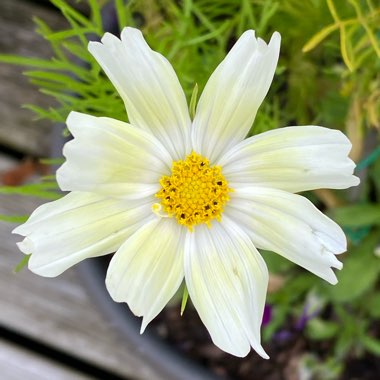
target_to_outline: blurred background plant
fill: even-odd
[[[271,320],[264,328],[264,339],[268,342],[298,334],[308,338],[310,350],[319,346],[318,357],[307,355],[303,357],[302,366],[317,379],[337,378],[344,371],[347,360],[370,355],[380,357],[380,297],[379,288],[380,258],[380,149],[379,143],[380,117],[380,5],[372,0],[313,0],[301,3],[297,0],[274,1],[270,0],[142,0],[125,2],[121,0],[86,0],[88,12],[81,13],[64,0],[51,0],[52,4],[59,9],[69,23],[66,30],[54,30],[42,20],[35,19],[37,30],[53,48],[54,56],[48,59],[1,55],[0,61],[28,67],[24,74],[45,94],[56,99],[56,106],[47,110],[31,104],[25,105],[39,118],[49,119],[54,123],[63,123],[71,110],[127,121],[123,102],[87,50],[88,40],[99,39],[104,33],[102,9],[112,3],[116,32],[126,26],[141,28],[150,46],[167,57],[174,67],[189,100],[195,84],[202,90],[209,76],[244,30],[255,29],[256,35],[268,41],[273,31],[278,30],[282,36],[281,56],[274,82],[256,118],[251,135],[282,126],[313,124],[339,129],[348,135],[353,145],[351,156],[358,163],[357,174],[362,178],[359,189],[344,191],[321,190],[308,193],[309,198],[344,228],[349,240],[348,254],[343,257],[344,269],[338,273],[339,284],[333,287],[278,256],[268,252],[263,252],[272,274],[272,285],[268,301],[272,305]],[[57,198],[55,176],[45,176],[40,184],[0,188],[0,192],[39,196],[51,199]],[[19,222],[27,217],[3,215],[2,220]]]

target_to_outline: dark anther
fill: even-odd
[[[185,218],[185,214],[183,212],[181,215],[182,220],[183,219]]]
[[[205,207],[205,210],[209,210],[210,208],[209,204],[208,206],[207,204]]]

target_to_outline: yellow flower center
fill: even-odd
[[[210,227],[210,221],[215,218],[220,221],[224,206],[229,199],[229,192],[234,191],[228,185],[227,181],[222,174],[220,166],[210,166],[209,161],[204,157],[194,152],[192,152],[186,159],[173,162],[171,176],[164,176],[160,179],[161,189],[155,196],[160,199],[162,207],[169,217],[175,216],[179,224],[186,226],[191,230],[193,226],[202,223],[206,223]]]

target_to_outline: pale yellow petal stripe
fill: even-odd
[[[67,125],[74,138],[66,144],[63,151],[66,161],[57,172],[57,180],[61,189],[65,191],[89,191],[110,196],[117,196],[132,199],[139,199],[153,194],[159,190],[159,180],[163,174],[170,173],[171,157],[161,143],[150,134],[128,124],[109,118],[95,117],[75,112],[71,112],[67,120]]]
[[[150,49],[139,30],[128,27],[121,32],[121,40],[107,32],[102,39],[102,43],[90,42],[89,51],[94,56],[116,88],[125,103],[130,123],[152,133],[166,148],[174,161],[183,158],[190,149],[190,119],[185,96],[174,70],[166,58]]]
[[[359,179],[353,175],[355,164],[348,156],[352,144],[341,131],[315,126],[299,126],[282,128],[266,132],[249,138],[237,145],[223,155],[217,163],[223,167],[223,173],[233,189],[237,184],[253,185],[263,187],[271,187],[292,192],[297,192],[322,188],[344,189],[359,184]]]
[[[44,204],[35,210],[26,223],[16,228],[13,232],[26,237],[19,247],[24,253],[32,255],[29,261],[29,269],[37,274],[47,277],[57,276],[70,267],[87,258],[108,254],[116,251],[125,240],[141,226],[152,218],[150,199],[130,202],[118,199],[106,199],[96,194],[77,192],[73,192],[58,200]]]
[[[123,244],[112,259],[108,269],[106,281],[107,289],[114,300],[118,302],[126,302],[134,314],[143,317],[141,333],[150,321],[157,315],[174,295],[183,280],[183,260],[184,240],[186,229],[178,224],[174,219],[165,218],[159,219],[155,215],[155,219],[140,229]]]
[[[225,209],[225,214],[240,224],[251,238],[256,247],[275,252],[303,267],[332,284],[337,284],[336,276],[331,267],[341,269],[343,265],[335,256],[346,251],[347,245],[345,235],[340,227],[315,207],[309,200],[302,196],[275,189],[266,188],[249,185],[240,185],[235,188],[230,201]]]
[[[195,227],[194,232],[188,232],[185,249],[185,278],[190,297],[201,319],[207,328],[214,343],[223,350],[236,356],[243,357],[249,353],[251,345],[263,358],[268,358],[260,343],[260,328],[265,302],[268,279],[268,272],[265,263],[247,235],[238,225],[227,217],[223,216],[221,223],[215,222],[210,229],[204,224]]]
[[[244,33],[236,43],[226,57],[211,76],[200,98],[193,124],[192,135],[193,146],[195,151],[209,158],[213,164],[218,159],[222,153],[229,149],[245,138],[253,123],[256,113],[268,91],[274,75],[279,55],[280,43],[280,34],[275,31],[268,46],[262,39],[256,39],[254,31],[250,30]]]

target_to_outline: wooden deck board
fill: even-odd
[[[48,360],[47,358],[34,353],[19,346],[0,339],[0,360],[1,378],[5,380],[19,380],[23,379],[32,380],[89,380],[93,378],[80,373],[65,366],[61,366],[55,362]]]
[[[0,142],[3,146],[35,156],[48,156],[50,152],[50,140],[51,126],[49,122],[35,121],[34,115],[31,111],[22,108],[22,104],[36,104],[40,106],[48,106],[53,104],[52,100],[38,91],[37,87],[29,84],[27,78],[21,74],[27,68],[0,63],[0,114],[1,118],[0,129]],[[9,54],[20,55],[28,57],[49,58],[51,54],[48,43],[35,33],[35,25],[31,17],[36,16],[57,27],[65,25],[63,18],[58,12],[21,0],[0,0],[0,54]]]

